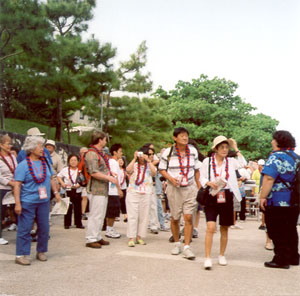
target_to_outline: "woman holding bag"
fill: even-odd
[[[213,238],[216,228],[216,224],[217,216],[220,216],[219,220],[221,236],[220,243],[220,251],[218,259],[219,264],[224,266],[227,265],[227,261],[224,255],[228,240],[228,229],[233,223],[233,199],[234,195],[240,202],[241,198],[235,171],[245,166],[246,162],[240,151],[238,149],[236,141],[232,139],[228,139],[223,136],[219,136],[214,139],[212,149],[214,152],[211,157],[204,160],[200,170],[200,181],[203,188],[210,187],[210,194],[205,206],[205,212],[207,225],[205,241],[205,257],[204,268],[208,270],[212,268],[211,253]],[[229,149],[232,148],[237,152],[237,159],[228,157]],[[209,166],[210,164],[210,179],[208,176]]]

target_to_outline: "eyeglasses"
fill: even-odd
[[[154,153],[148,153],[148,156],[154,155]]]

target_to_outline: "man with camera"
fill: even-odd
[[[159,166],[159,170],[162,176],[167,180],[168,184],[166,192],[168,198],[171,215],[171,228],[175,243],[175,247],[171,251],[171,255],[179,255],[182,251],[181,244],[179,240],[180,222],[181,215],[183,214],[185,224],[184,231],[184,246],[183,253],[184,257],[190,260],[195,259],[195,256],[191,250],[189,245],[191,240],[193,229],[193,214],[197,206],[196,197],[197,191],[200,187],[200,183],[199,179],[200,175],[199,171],[200,167],[200,163],[198,159],[198,153],[195,147],[191,145],[188,145],[189,138],[189,134],[188,130],[182,127],[174,128],[173,137],[175,145],[165,150],[161,158]]]

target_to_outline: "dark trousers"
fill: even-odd
[[[5,208],[7,208],[3,205],[2,204],[2,200],[5,195],[9,190],[0,190],[0,238],[2,238],[2,221],[4,218]]]
[[[126,205],[126,195],[127,191],[126,189],[122,189],[123,195],[123,196],[124,197],[120,198],[121,212],[123,214],[127,214]]]
[[[272,261],[281,264],[286,265],[299,261],[298,246],[297,219],[298,221],[299,209],[296,207],[280,207],[270,206],[266,208],[265,217],[268,235],[272,239],[274,246],[274,256]]]
[[[239,215],[239,219],[243,221],[247,220],[246,219],[246,198],[244,197],[242,197],[241,204],[241,211],[237,212],[236,215],[236,220]]]
[[[81,200],[81,193],[76,193],[76,189],[71,189],[73,190],[67,191],[67,196],[70,197],[70,203],[67,214],[64,217],[64,226],[71,226],[72,222],[71,223],[73,209],[74,207],[74,223],[77,227],[81,227],[82,225]]]

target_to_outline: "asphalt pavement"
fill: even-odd
[[[3,237],[9,241],[9,245],[0,245],[0,296],[35,295],[92,295],[125,296],[204,295],[270,295],[275,296],[300,295],[300,267],[294,266],[287,270],[279,269],[269,269],[264,267],[264,262],[272,259],[273,252],[264,249],[265,239],[265,232],[257,229],[260,224],[256,219],[250,218],[243,224],[244,230],[230,229],[226,257],[228,262],[228,266],[221,266],[217,264],[220,235],[218,231],[214,237],[213,254],[213,269],[209,271],[203,269],[204,253],[205,219],[202,213],[199,228],[199,237],[193,240],[191,247],[196,256],[196,260],[192,261],[185,259],[180,255],[176,256],[170,254],[173,244],[169,242],[170,232],[161,232],[157,235],[149,233],[146,238],[147,246],[138,245],[132,249],[127,246],[126,225],[122,220],[115,223],[115,229],[123,235],[120,239],[108,239],[111,244],[100,249],[93,249],[85,247],[85,230],[73,228],[66,231],[63,227],[63,216],[52,217],[51,236],[49,243],[48,262],[40,262],[35,259],[36,249],[36,243],[32,243],[31,255],[33,263],[29,266],[21,266],[14,263],[15,253],[16,232],[3,231]]]

